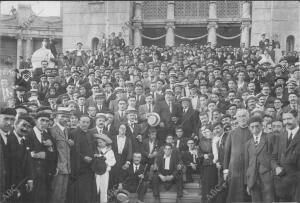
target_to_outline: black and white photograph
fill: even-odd
[[[208,1],[99,1],[5,1],[0,1],[0,203],[280,203],[300,203],[300,1],[238,1],[230,0]]]

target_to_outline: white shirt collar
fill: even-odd
[[[21,140],[24,140],[26,138],[22,138],[18,136],[15,130],[14,131],[14,135],[15,135],[17,139],[19,144],[21,144]]]
[[[255,136],[254,134],[253,136],[255,141],[257,136],[257,139],[257,140],[259,144],[261,139],[262,133],[262,131],[257,135]]]
[[[294,138],[299,129],[299,126],[298,126],[292,130],[287,130],[288,132],[288,136],[290,136],[291,132],[293,136],[292,139]]]
[[[171,158],[171,154],[170,156],[163,155],[165,156],[162,158],[166,159],[170,159]]]

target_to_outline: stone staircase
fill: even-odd
[[[182,200],[182,203],[200,203],[201,201],[201,195],[200,193],[201,189],[199,185],[199,175],[193,175],[193,182],[184,184],[184,192]],[[161,191],[160,193],[160,197],[161,203],[176,203],[176,199],[177,195],[175,188],[171,188],[171,190],[169,191]],[[154,199],[153,194],[151,189],[148,189],[148,190],[145,196],[144,202],[147,203],[153,203],[154,201]]]

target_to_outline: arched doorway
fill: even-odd
[[[95,36],[92,40],[91,45],[92,43],[91,47],[93,55],[95,51],[96,50],[98,49],[99,42],[99,39],[96,37]]]
[[[286,51],[291,52],[289,51],[294,51],[295,40],[294,36],[290,35],[289,35],[286,40]]]

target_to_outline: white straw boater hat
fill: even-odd
[[[159,114],[155,113],[156,112],[152,112],[148,114],[148,116],[147,121],[149,125],[153,127],[157,126],[160,122],[160,118]]]
[[[103,134],[94,134],[95,139],[100,139],[104,140],[107,144],[111,144],[112,142],[112,141],[107,135],[102,133]]]

